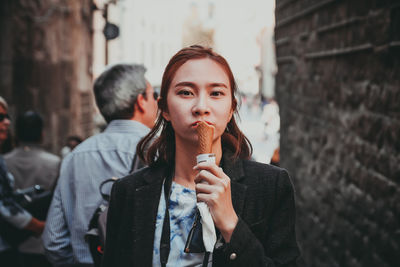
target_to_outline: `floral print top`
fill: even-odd
[[[178,266],[202,266],[204,255],[204,253],[185,253],[184,248],[188,235],[194,221],[196,208],[196,194],[194,190],[185,187],[172,181],[171,192],[169,203],[170,225],[170,245],[171,249],[168,259],[167,267]],[[154,241],[153,256],[153,266],[161,266],[160,261],[160,244],[163,222],[164,221],[165,209],[164,187],[163,185],[157,215]],[[210,255],[208,266],[212,266],[212,255]]]

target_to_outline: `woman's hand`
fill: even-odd
[[[205,202],[209,208],[215,225],[220,231],[225,241],[228,243],[235,228],[238,221],[238,217],[233,207],[231,197],[231,189],[230,178],[223,172],[222,168],[219,168],[215,163],[203,162],[195,166],[194,169],[199,171],[195,179],[196,184],[197,202]]]

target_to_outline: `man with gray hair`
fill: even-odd
[[[135,65],[119,64],[108,69],[97,78],[94,84],[94,92],[97,106],[108,124],[104,132],[89,138],[80,144],[70,153],[66,156],[62,163],[58,182],[49,212],[43,236],[44,245],[47,257],[54,266],[92,266],[93,262],[88,245],[84,239],[92,215],[103,201],[99,191],[100,184],[105,180],[111,177],[123,177],[129,173],[136,150],[136,146],[140,139],[146,135],[155,122],[157,111],[157,96],[151,86],[144,77],[145,69],[143,65]]]

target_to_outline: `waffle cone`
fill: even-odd
[[[209,125],[202,121],[200,122],[199,122],[196,129],[199,137],[198,152],[200,154],[207,154],[212,153],[212,143],[213,139],[214,127]]]

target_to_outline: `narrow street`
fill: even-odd
[[[249,139],[253,147],[253,154],[252,156],[254,160],[265,163],[269,163],[274,151],[279,145],[279,134],[267,135],[265,131],[265,125],[262,119],[262,110],[259,106],[250,108],[246,105],[242,105],[239,111],[240,116],[239,125],[240,128]]]

